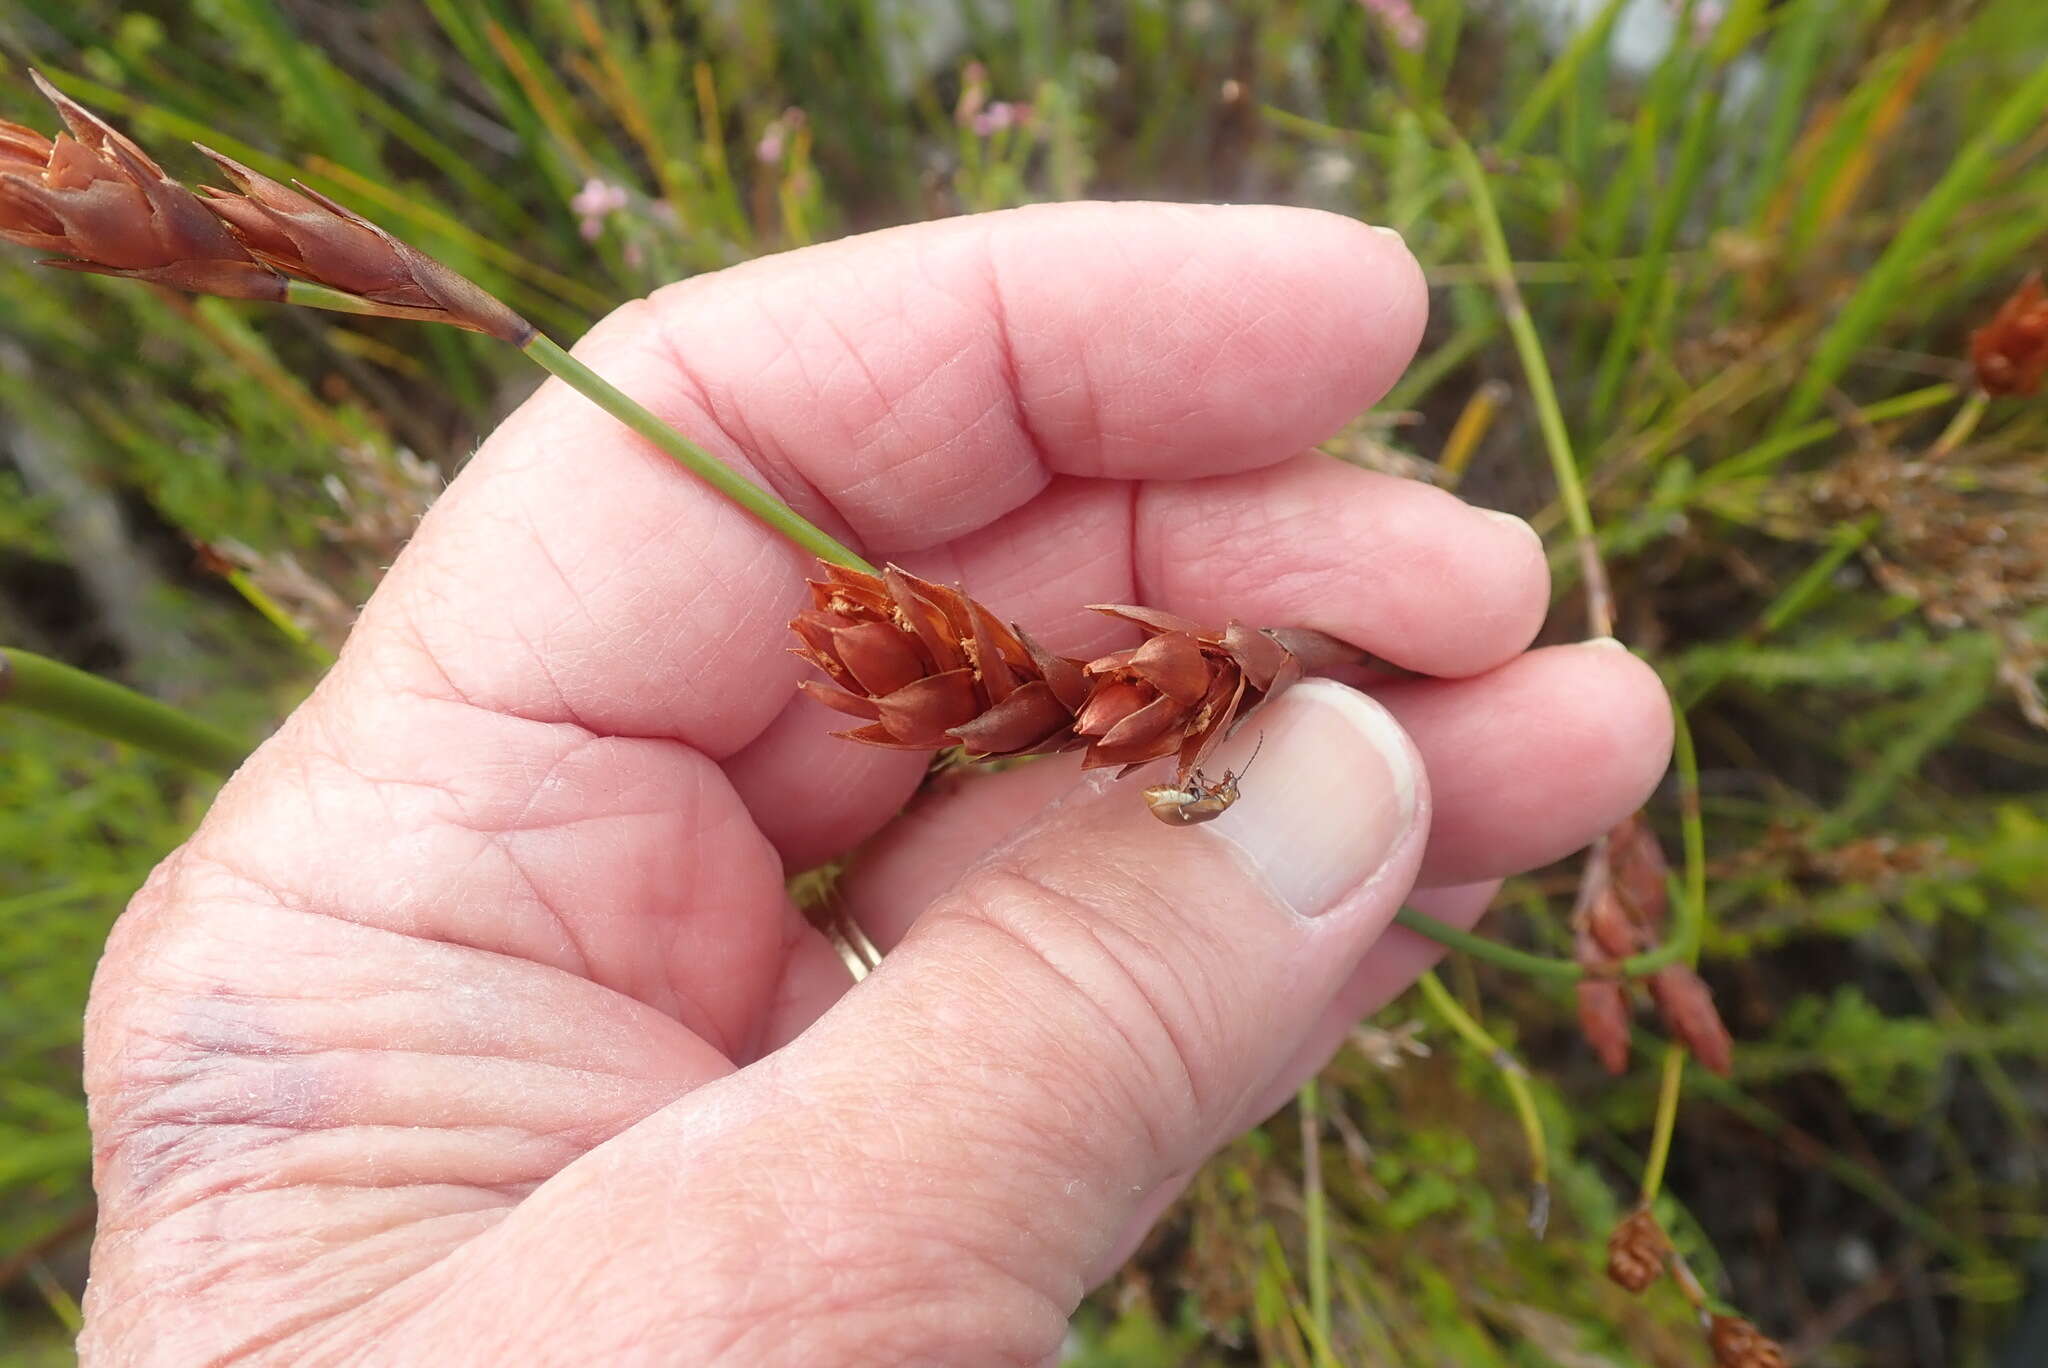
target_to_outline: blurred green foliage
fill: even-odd
[[[1608,0],[1574,23],[1510,0],[1415,0],[1412,30],[1394,0],[1140,0],[1105,8],[1064,0],[426,0],[418,5],[315,0],[20,0],[0,10],[0,47],[123,123],[179,173],[202,174],[188,138],[339,197],[479,280],[566,341],[611,305],[678,276],[886,223],[1080,194],[1301,202],[1393,225],[1431,270],[1434,318],[1421,358],[1387,402],[1329,449],[1529,514],[1556,546],[1558,636],[1579,632],[1578,567],[1444,131],[1455,127],[1484,158],[1612,572],[1621,634],[1663,669],[1700,742],[1711,865],[1706,970],[1742,1046],[1733,1083],[1689,1079],[1663,1214],[1707,1285],[1822,1364],[1986,1363],[2011,1312],[2026,1250],[2048,1234],[2039,1167],[2048,1090],[2048,713],[2038,694],[2048,574],[2048,407],[2016,399],[1971,406],[1966,340],[2048,245],[2048,11],[2036,0]],[[120,282],[37,272],[13,251],[0,266],[0,636],[121,677],[255,736],[308,686],[316,667],[258,606],[332,641],[445,475],[534,381],[517,359],[468,334],[167,296]],[[1436,1056],[1389,1066],[1349,1049],[1324,1081],[1317,1193],[1331,1224],[1325,1268],[1307,1269],[1303,1151],[1292,1113],[1227,1152],[1132,1267],[1076,1320],[1079,1363],[1704,1363],[1704,1351],[1668,1287],[1631,1300],[1600,1278],[1601,1247],[1640,1166],[1654,1083],[1599,1076],[1575,1041],[1568,994],[1461,968],[1455,987],[1531,1065],[1559,1164],[1552,1236],[1524,1232],[1519,1138],[1490,1066],[1432,1027]],[[79,1014],[96,948],[124,898],[204,808],[206,786],[110,747],[8,716],[0,839],[0,1363],[60,1362],[78,1276],[88,1150],[76,1073]],[[1511,884],[1495,933],[1555,949],[1573,893],[1568,869]],[[248,571],[232,585],[195,564],[193,543],[216,544]],[[24,80],[6,81],[0,114],[48,126]],[[1333,1289],[1328,1343],[1307,1302],[1311,1271]]]

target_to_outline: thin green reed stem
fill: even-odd
[[[543,334],[537,333],[519,349],[534,362],[562,380],[789,541],[828,562],[875,574],[875,566],[795,512],[771,493],[750,482],[579,361]],[[321,286],[294,280],[288,289],[289,302],[346,313],[391,316],[390,308]]]
[[[1655,1115],[1652,1140],[1643,1175],[1639,1203],[1646,1209],[1660,1191],[1673,1139],[1682,1078],[1687,1057],[1684,1047],[1673,1044],[1666,1047],[1663,1059],[1657,1110]]]
[[[0,648],[0,704],[62,722],[109,739],[125,742],[195,768],[221,774],[232,772],[246,756],[248,747],[232,735],[177,709],[87,672],[17,648]]]
[[[1312,1078],[1299,1090],[1298,1102],[1303,1154],[1304,1215],[1306,1231],[1310,1317],[1313,1327],[1318,1368],[1337,1362],[1331,1353],[1332,1338],[1331,1297],[1326,1194],[1321,1165],[1321,1112],[1318,1080]]]
[[[538,334],[522,348],[525,354],[660,449],[678,463],[796,545],[829,562],[874,574],[876,568],[849,548],[801,517],[776,497],[745,479],[570,355],[544,335]]]
[[[1593,975],[1591,971],[1573,961],[1534,954],[1510,947],[1460,929],[1405,906],[1395,914],[1395,923],[1437,942],[1506,970],[1544,979],[1569,982]],[[1618,962],[1600,972],[1598,976],[1632,978],[1645,976],[1686,957],[1697,945],[1697,924],[1686,903],[1681,903],[1672,938],[1654,950]]]
[[[1597,536],[1547,359],[1518,286],[1515,269],[1485,171],[1471,145],[1446,123],[1439,126],[1473,205],[1482,260],[1487,267],[1527,381],[1563,505],[1577,546],[1585,579],[1589,626],[1596,636],[1612,634],[1612,609],[1605,571],[1599,557]]]
[[[1425,971],[1417,981],[1433,1008],[1459,1036],[1481,1053],[1499,1072],[1523,1131],[1529,1154],[1531,1190],[1530,1229],[1540,1237],[1546,1228],[1549,1211],[1548,1158],[1547,1142],[1523,1066],[1468,1013],[1433,971]]]
[[[1474,206],[1482,259],[1488,268],[1536,407],[1540,426],[1571,527],[1579,538],[1590,541],[1594,536],[1593,523],[1553,381],[1541,343],[1518,288],[1514,266],[1485,170],[1468,142],[1447,129],[1451,154]]]

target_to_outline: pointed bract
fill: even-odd
[[[134,278],[201,293],[274,301],[286,297],[285,277],[261,263],[182,185],[172,179],[134,143],[33,72],[36,85],[60,113],[68,131],[51,139],[21,125],[0,121],[0,238],[57,257],[45,264],[76,271]]]
[[[255,257],[279,272],[380,305],[389,316],[445,322],[522,346],[535,335],[532,326],[475,284],[336,202],[302,184],[285,185],[201,144],[197,149],[221,168],[240,193],[203,186],[204,206]]]

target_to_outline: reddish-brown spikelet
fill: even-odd
[[[381,315],[452,324],[522,346],[534,336],[534,328],[487,292],[339,204],[302,185],[286,186],[202,145],[198,149],[218,165],[242,193],[201,186],[204,204],[254,257],[279,272],[342,292],[377,305]]]
[[[286,280],[253,257],[189,190],[169,176],[134,143],[34,73],[30,75],[58,111],[68,129],[53,140],[21,125],[0,121],[0,238],[60,257],[44,263],[59,268],[140,279],[194,292],[275,301],[285,298]]]
[[[1237,719],[1302,678],[1302,661],[1276,632],[1254,630],[1234,620],[1221,632],[1163,611],[1127,605],[1091,605],[1091,610],[1135,624],[1147,635],[1140,645],[1100,657],[1082,666],[1092,688],[1074,723],[1075,732],[1089,741],[1084,767],[1137,765],[1177,755],[1177,772],[1184,777],[1203,766]]]
[[[1626,985],[1617,979],[1588,976],[1576,982],[1577,1013],[1582,1034],[1609,1073],[1618,1076],[1626,1072],[1629,1053],[1630,1015]]]
[[[1740,1317],[1717,1315],[1712,1318],[1709,1330],[1709,1344],[1714,1356],[1715,1368],[1787,1368],[1788,1360],[1782,1348],[1775,1341],[1764,1335],[1750,1322]]]
[[[1607,1273],[1610,1280],[1631,1293],[1640,1293],[1663,1276],[1671,1247],[1668,1239],[1647,1206],[1634,1211],[1619,1224],[1611,1234],[1608,1247]]]
[[[891,565],[879,576],[826,564],[823,579],[811,581],[812,604],[790,624],[803,644],[796,650],[838,687],[807,681],[799,687],[812,698],[865,724],[837,735],[870,744],[908,749],[935,749],[957,744],[976,756],[1020,755],[1086,747],[1085,767],[1132,766],[1175,755],[1183,779],[1203,764],[1238,719],[1300,678],[1305,666],[1358,660],[1359,652],[1315,631],[1255,630],[1237,622],[1217,631],[1161,611],[1126,605],[1095,605],[1095,610],[1134,624],[1146,634],[1140,645],[1086,661],[1056,656],[960,591],[923,580]]]
[[[2041,275],[2037,272],[2028,277],[1985,326],[1972,334],[1970,345],[1971,358],[1980,388],[1994,396],[2034,394],[2048,376],[2048,292],[2044,292]]]
[[[837,735],[874,745],[916,750],[938,749],[957,743],[975,755],[1020,755],[1065,749],[1080,744],[1070,726],[1089,689],[1078,663],[1054,656],[962,594],[888,566],[880,576],[827,564],[824,579],[810,582],[812,604],[790,623],[802,644],[795,652],[822,670],[837,688],[806,680],[799,686],[808,696],[865,724]]]
[[[1657,837],[1640,810],[1610,830],[1606,838],[1610,884],[1634,922],[1653,939],[1662,930],[1668,909],[1669,893],[1667,881],[1669,867]]]
[[[1667,1029],[1706,1069],[1726,1078],[1732,1070],[1732,1039],[1705,983],[1690,967],[1675,963],[1657,971],[1647,980],[1650,994]]]

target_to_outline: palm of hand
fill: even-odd
[[[831,741],[832,716],[797,702],[784,625],[801,599],[804,558],[555,385],[494,434],[390,573],[330,678],[227,788],[195,838],[163,864],[117,930],[94,988],[87,1057],[102,1213],[84,1349],[99,1361],[783,1361],[1031,1360],[1051,1352],[1072,1299],[1119,1256],[1210,1146],[1278,1104],[1362,1012],[1404,987],[1430,955],[1406,935],[1365,936],[1312,1001],[1269,1011],[1272,970],[1191,986],[1169,950],[1103,936],[1058,951],[1001,907],[1097,895],[1044,875],[1037,891],[947,892],[981,853],[1074,783],[1065,761],[964,782],[890,826],[847,882],[848,904],[880,944],[905,948],[861,994],[789,902],[782,878],[871,837],[916,787],[925,758]],[[1305,211],[1066,206],[879,235],[694,281],[616,314],[580,350],[588,362],[846,541],[967,589],[1069,655],[1123,643],[1080,603],[1146,601],[1198,618],[1310,624],[1433,676],[1383,692],[1426,761],[1435,822],[1400,870],[1437,914],[1470,922],[1500,875],[1562,855],[1635,806],[1663,767],[1664,706],[1649,676],[1622,652],[1522,651],[1542,617],[1547,584],[1534,538],[1438,492],[1299,454],[1385,390],[1414,347],[1424,309],[1418,274],[1396,239]],[[1237,876],[1196,852],[1175,874],[1223,889]]]

